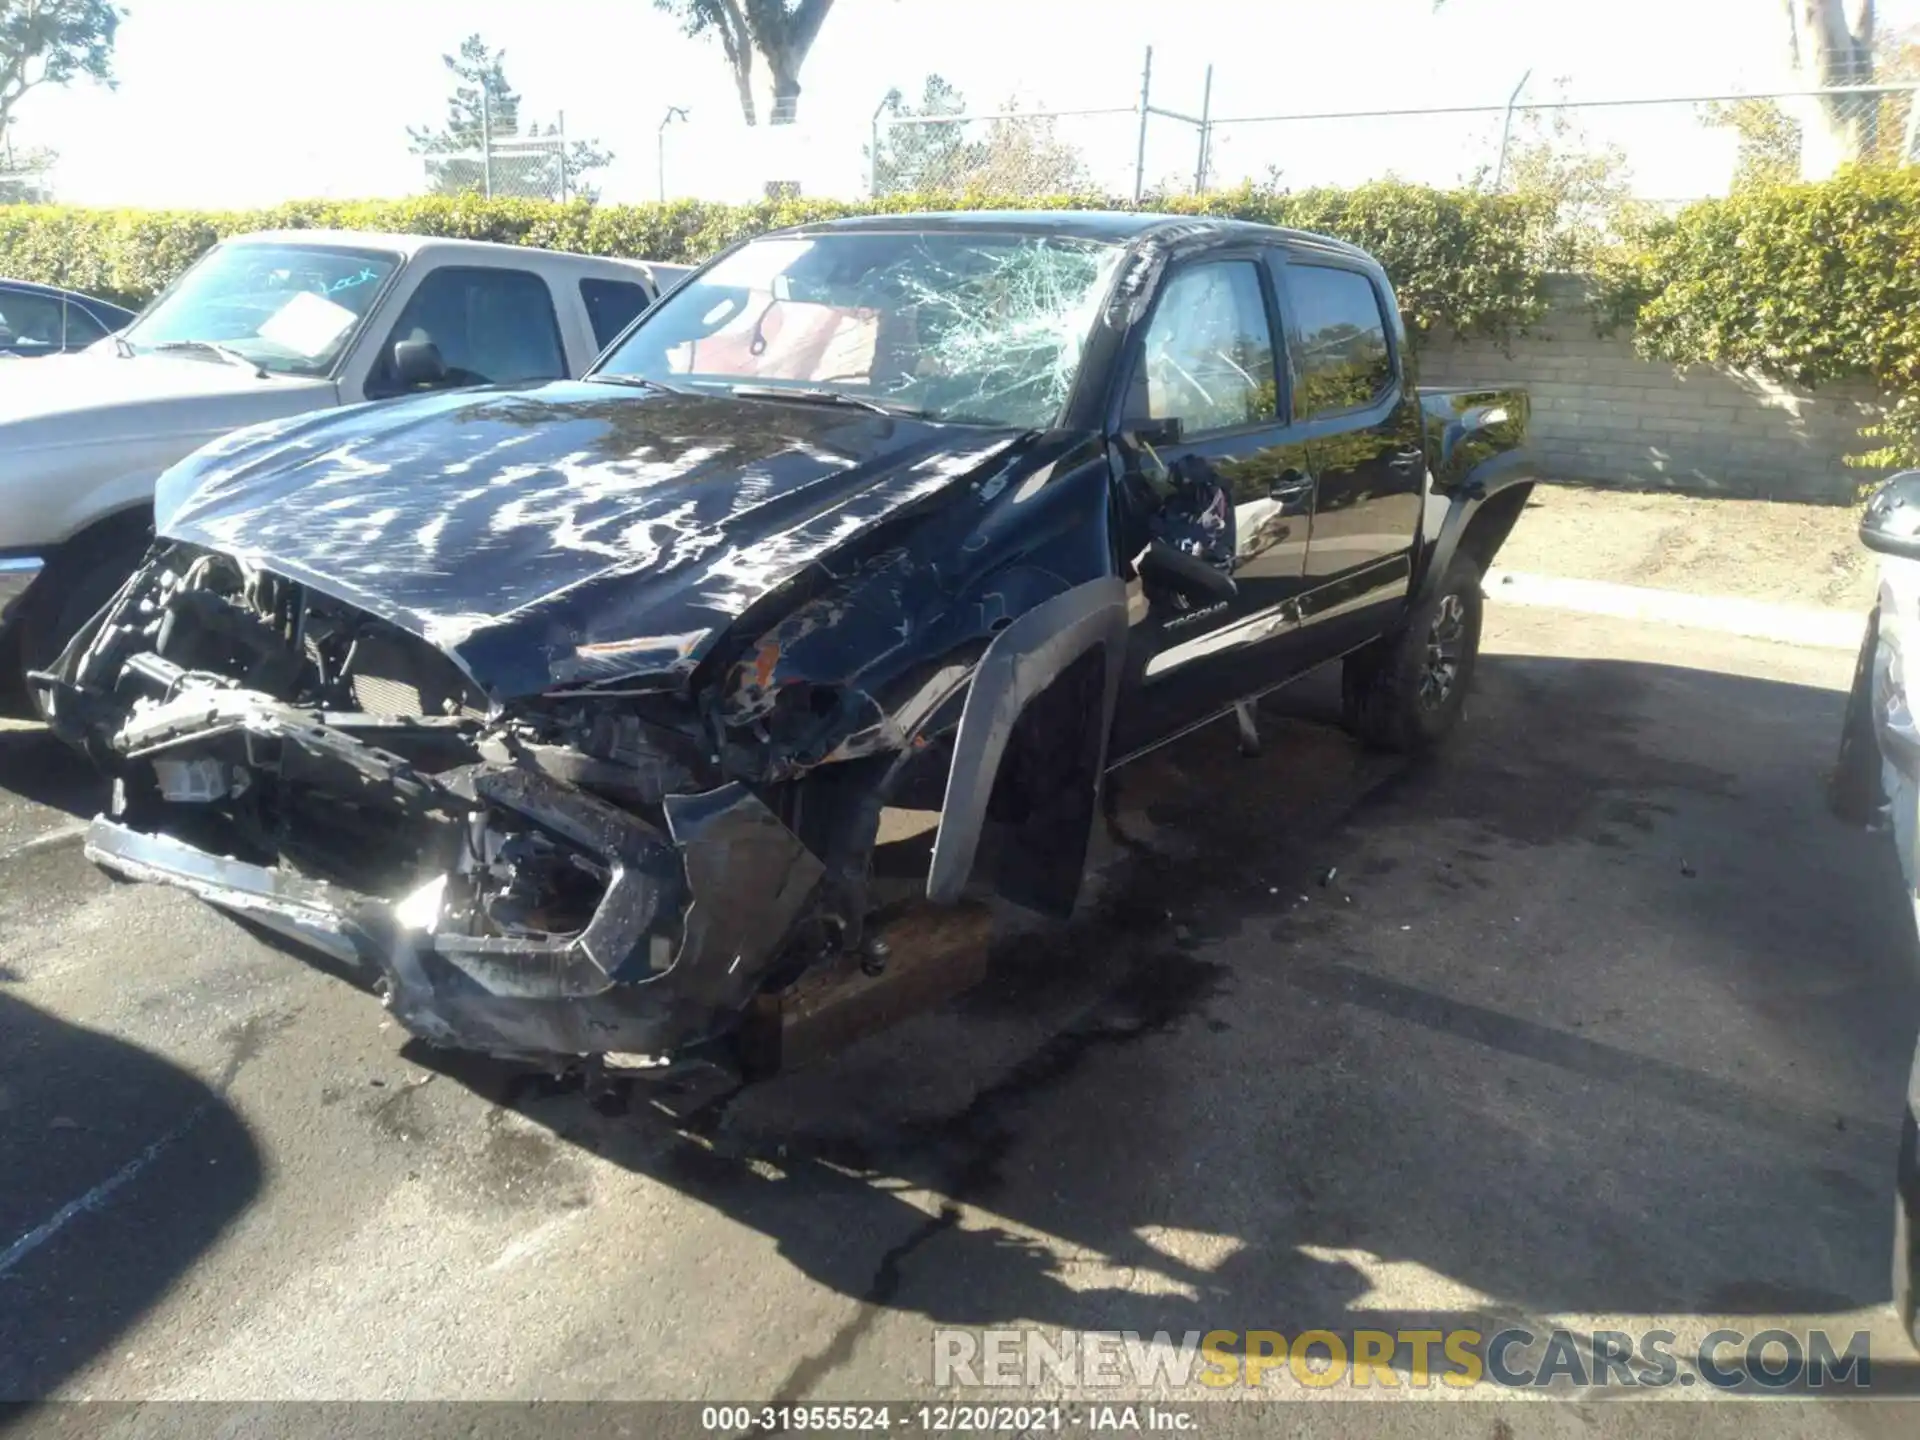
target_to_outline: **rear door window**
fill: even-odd
[[[1297,377],[1293,417],[1298,420],[1366,405],[1392,387],[1394,366],[1383,307],[1375,286],[1365,274],[1344,268],[1295,262],[1285,267],[1287,290],[1294,318],[1294,361]]]
[[[590,321],[597,349],[604,351],[649,304],[651,297],[645,288],[639,284],[595,278],[584,278],[579,283],[579,291]]]
[[[545,281],[531,272],[489,267],[443,267],[425,277],[404,308],[365,386],[370,397],[398,393],[391,372],[393,346],[402,341],[432,342],[444,362],[450,387],[566,378],[567,368],[551,294]]]

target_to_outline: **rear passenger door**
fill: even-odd
[[[552,295],[545,280],[530,271],[490,266],[442,266],[422,277],[376,354],[363,390],[369,400],[402,394],[392,370],[393,347],[401,341],[428,341],[437,348],[448,373],[445,388],[508,383],[531,383],[568,377],[570,373]]]
[[[1286,304],[1294,423],[1306,445],[1317,484],[1301,605],[1304,646],[1313,660],[1340,653],[1379,631],[1384,610],[1402,601],[1408,592],[1424,497],[1425,458],[1418,400],[1408,369],[1396,304],[1369,268],[1320,251],[1278,256]]]

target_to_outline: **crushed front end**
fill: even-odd
[[[694,710],[677,696],[547,696],[511,706],[492,705],[449,654],[388,622],[221,552],[166,542],[40,682],[57,732],[87,750],[114,779],[112,813],[93,822],[86,853],[104,868],[130,878],[167,883],[370,971],[394,1016],[411,1032],[437,1044],[552,1065],[598,1056],[619,1067],[665,1067],[696,1058],[726,1036],[750,1001],[814,942],[826,866],[767,803],[778,793],[720,773]]]

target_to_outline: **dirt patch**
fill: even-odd
[[[1857,539],[1858,512],[1851,507],[1609,491],[1543,484],[1536,489],[1512,537],[1500,553],[1497,565],[1511,570],[1863,612],[1871,606],[1875,588],[1874,558]]]

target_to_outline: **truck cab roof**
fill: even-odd
[[[785,233],[800,234],[923,231],[950,233],[1025,233],[1121,244],[1163,236],[1190,241],[1211,236],[1224,240],[1241,238],[1262,243],[1295,245],[1335,253],[1372,264],[1372,258],[1362,248],[1326,235],[1221,216],[1122,211],[979,210],[854,216],[805,224]]]
[[[643,260],[581,254],[529,246],[414,234],[318,229],[292,229],[254,232],[233,236],[221,243],[229,246],[269,244],[318,246],[397,253],[408,261],[423,257],[436,265],[465,263],[492,266],[511,264],[523,268],[556,267],[572,273],[629,279],[637,273],[657,290],[671,283],[686,267],[658,265]]]

